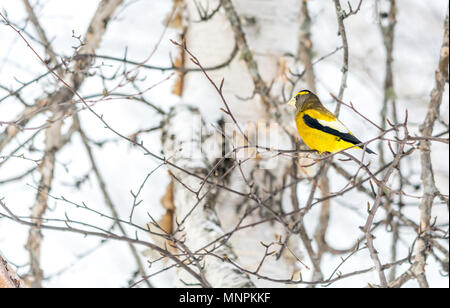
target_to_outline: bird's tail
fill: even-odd
[[[365,151],[370,154],[374,154],[377,155],[377,153],[376,153],[367,147],[366,146]],[[361,149],[364,149],[362,146]]]

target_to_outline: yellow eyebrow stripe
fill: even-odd
[[[302,91],[297,94],[301,95],[304,95],[309,94],[309,91]]]

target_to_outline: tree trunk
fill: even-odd
[[[5,260],[0,255],[0,289],[5,288],[20,288],[24,287],[23,281],[21,280],[11,268]]]
[[[209,1],[187,2],[188,23],[186,35],[187,48],[205,68],[229,61],[235,47],[239,46],[239,52],[225,68],[206,72],[218,86],[224,77],[223,95],[233,117],[224,115],[225,141],[229,140],[224,152],[229,153],[241,145],[275,147],[279,149],[291,149],[295,146],[287,133],[291,128],[292,115],[286,112],[287,108],[265,100],[262,95],[254,94],[269,88],[271,96],[282,102],[281,92],[287,68],[294,65],[295,57],[285,56],[297,54],[299,25],[298,21],[299,7],[298,0],[278,1],[247,0],[243,1]],[[235,167],[226,177],[227,184],[233,191],[208,187],[202,187],[202,193],[212,189],[206,200],[202,200],[185,222],[186,244],[192,252],[210,242],[225,232],[232,232],[240,224],[247,224],[259,221],[263,218],[274,218],[280,222],[261,224],[235,232],[220,253],[237,262],[240,266],[248,271],[258,270],[255,276],[264,275],[281,279],[289,279],[298,269],[297,257],[299,253],[295,241],[285,241],[288,237],[283,224],[290,223],[278,217],[279,209],[292,210],[290,201],[282,202],[283,194],[274,194],[285,182],[292,165],[292,158],[247,149],[247,151],[236,151],[230,158]],[[195,112],[186,107],[174,109],[166,126],[164,153],[168,160],[177,147],[168,135],[176,127],[173,137],[179,145],[188,146],[190,151],[200,151],[200,135],[181,134],[192,129],[185,121],[192,123],[192,117],[186,114],[200,112],[205,121],[214,123],[214,127],[220,127],[217,110],[225,107],[218,92],[202,72],[191,72],[184,77],[182,103],[194,106]],[[209,256],[205,261],[204,271],[206,279],[215,287],[252,286],[245,274]],[[182,183],[176,183],[174,201],[178,223],[198,201],[196,193],[201,185],[201,180],[188,177],[171,170]],[[173,158],[177,164],[197,174],[206,175],[214,166],[213,160],[207,159],[203,153],[197,153],[182,163],[183,158]],[[215,9],[222,2],[222,8],[207,21],[201,22],[198,7]],[[283,253],[269,256],[261,263],[267,251],[265,245],[273,245],[281,247],[282,243],[289,245],[289,250],[278,249]],[[254,279],[255,286],[271,286],[267,281]],[[198,68],[195,63],[187,60],[187,68]],[[181,269],[177,279],[186,282]],[[259,202],[247,197],[256,194]],[[231,167],[224,162],[226,172]],[[201,159],[192,161],[193,156]],[[240,126],[246,136],[239,131]]]

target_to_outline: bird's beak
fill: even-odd
[[[288,105],[293,106],[291,107],[296,107],[296,99],[294,96],[288,103]]]

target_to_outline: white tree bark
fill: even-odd
[[[5,288],[21,288],[25,287],[23,282],[12,269],[4,259],[0,255],[0,289]]]
[[[281,85],[288,67],[293,67],[294,58],[285,55],[297,55],[299,25],[298,18],[300,5],[297,0],[275,1],[249,0],[231,1],[239,16],[249,47],[258,67],[249,69],[248,64],[243,59],[246,55],[242,49],[226,68],[207,72],[218,85],[224,77],[223,94],[237,122],[246,132],[252,145],[266,146],[281,149],[291,149],[293,146],[285,130],[291,130],[292,115],[285,112],[285,106],[281,107],[281,114],[274,118],[275,108],[264,103],[259,95],[253,95],[255,86],[253,76],[258,73],[267,85],[272,85],[270,94],[280,101]],[[200,18],[194,1],[186,1],[189,21],[186,39],[188,48],[198,59],[203,67],[210,67],[226,62],[236,45],[234,29],[223,6],[215,16],[206,22],[197,22]],[[247,209],[257,206],[255,202],[231,192],[219,190],[210,199],[211,208],[204,204],[193,213],[189,225],[186,221],[187,245],[195,249],[212,240],[224,231],[228,232],[234,229]],[[228,181],[230,188],[246,193],[255,192],[262,201],[278,188],[282,186],[292,162],[291,158],[273,157],[273,153],[254,153],[239,153],[236,158],[246,162],[230,174]],[[286,234],[280,223],[266,223],[234,233],[230,240],[239,264],[249,271],[257,270],[266,248],[260,243],[271,244],[281,237],[284,241]],[[218,119],[210,115],[217,114],[218,109],[224,107],[219,96],[203,73],[188,73],[184,81],[183,103],[197,107],[206,121],[215,123]],[[268,257],[257,273],[280,279],[289,279],[298,269],[296,257],[285,249],[280,258]],[[246,277],[230,268],[218,267],[214,260],[208,258],[205,269],[207,277],[216,277],[212,281],[216,287],[235,286],[242,283],[249,285]],[[184,187],[177,185],[175,196],[176,215],[180,220],[196,202],[196,197]],[[261,206],[244,220],[243,224],[252,223],[271,216],[270,210]],[[230,133],[229,137],[235,136],[234,143],[227,150],[246,143],[229,116],[225,116],[226,127],[233,127],[234,133]],[[268,200],[264,203],[276,211],[281,207],[292,209],[289,201],[284,200],[279,196]],[[184,145],[183,152],[188,144],[193,152],[199,144],[191,143],[190,136],[181,134],[188,129],[178,129],[180,134],[175,134],[177,142]],[[175,126],[184,126],[190,118],[183,109],[176,111],[174,117],[179,119],[169,121]],[[189,158],[185,165],[207,171],[204,160],[193,160]],[[219,1],[203,0],[196,2],[205,7],[214,8],[219,5]],[[290,249],[298,256],[297,239],[288,243]],[[272,286],[266,281],[254,279],[255,286]],[[190,187],[194,190],[198,189],[199,180],[193,184],[189,178]],[[167,150],[174,149],[173,144],[169,146],[166,139],[165,154],[169,158]],[[197,68],[194,64],[187,61],[188,68]],[[220,231],[216,227],[221,226]]]
[[[176,238],[182,242],[180,250],[193,255],[198,252],[203,253],[210,250],[215,256],[209,255],[202,259],[191,256],[190,261],[194,264],[198,259],[198,265],[192,265],[211,287],[224,287],[237,288],[254,286],[247,275],[234,268],[229,262],[222,262],[221,258],[227,258],[236,261],[236,257],[228,241],[222,246],[222,240],[213,245],[208,245],[225,234],[215,211],[217,189],[210,185],[205,185],[197,198],[195,192],[201,187],[202,181],[198,177],[187,176],[184,170],[200,176],[205,177],[213,166],[214,160],[221,153],[213,150],[220,151],[221,139],[221,134],[205,135],[205,125],[197,109],[183,104],[171,110],[164,126],[162,142],[165,155],[167,159],[183,170],[172,167],[170,170],[174,178],[173,196],[175,207],[175,220],[181,227],[181,231],[175,234]],[[191,286],[199,283],[181,267],[178,271],[176,286]],[[201,150],[206,147],[208,148],[208,153]]]

